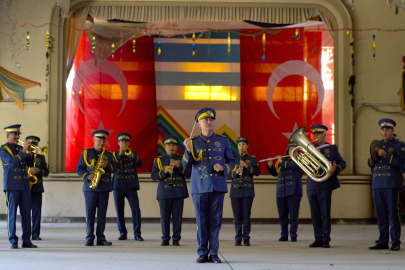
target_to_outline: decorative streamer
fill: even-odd
[[[296,29],[295,32],[295,36],[292,36],[292,38],[296,38],[298,41],[300,38],[300,29]]]
[[[46,47],[49,48],[49,33],[47,30],[46,35]]]
[[[92,53],[94,54],[95,49],[96,41],[95,33],[93,33],[92,42]]]
[[[160,33],[159,31],[158,45],[158,52],[157,50],[158,55],[161,55],[161,44]]]
[[[228,43],[227,54],[228,59],[229,58],[231,46],[230,32],[228,32]]]
[[[111,57],[113,60],[115,51],[114,37],[112,37],[112,41],[111,48],[112,49],[111,52]]]
[[[352,38],[352,34],[351,34],[350,30],[347,30],[347,34],[348,38]]]
[[[373,51],[373,57],[375,60],[376,53],[375,55],[376,46],[375,39],[375,35],[373,35],[373,41],[372,45]]]
[[[262,61],[265,61],[266,59],[265,54],[265,50],[266,38],[265,33],[263,33],[262,38],[263,50],[263,54]]]
[[[135,53],[136,49],[135,51],[136,37],[134,33],[132,43],[133,44],[132,48],[132,52]]]
[[[313,54],[316,55],[317,53],[317,47],[316,40],[317,42],[316,37],[317,32],[315,29],[314,34],[314,49]]]
[[[192,38],[192,42],[193,40],[192,47],[193,51],[192,52],[192,56],[196,55],[195,54],[195,34],[193,31]]]
[[[29,30],[28,32],[27,30],[26,44],[26,50],[29,50],[30,42]]]

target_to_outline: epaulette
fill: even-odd
[[[256,156],[248,154],[248,156],[253,157],[251,158],[256,158]]]
[[[216,134],[216,135],[224,138],[229,138],[227,136],[219,134]]]
[[[403,142],[403,141],[397,138],[395,138],[395,141],[402,142]]]
[[[158,158],[161,158],[167,156],[165,155],[161,155],[163,156],[158,156]]]
[[[201,134],[197,135],[196,135],[191,138],[191,140],[199,137],[200,135]]]

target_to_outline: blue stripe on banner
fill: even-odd
[[[155,61],[158,62],[207,62],[240,63],[240,44],[231,45],[231,49],[229,59],[227,56],[227,44],[196,44],[195,54],[196,55],[192,56],[192,44],[162,43],[161,48],[162,52],[160,56],[157,53],[158,47],[157,43],[154,43]],[[208,52],[208,47],[209,49],[209,55]]]
[[[240,86],[240,73],[225,73],[187,72],[155,72],[157,86],[175,86],[198,85],[209,85],[213,86],[217,85],[226,86]]]

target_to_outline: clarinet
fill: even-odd
[[[169,187],[173,187],[176,185],[174,184],[173,183],[173,172],[174,168],[172,168],[172,170],[170,172],[170,181],[168,185]],[[172,159],[173,153],[172,155],[171,153],[170,158],[170,165],[172,161]]]
[[[243,176],[242,178],[243,174],[242,159],[242,151],[240,151],[239,154],[240,158],[240,162],[239,167],[240,168],[242,169],[238,176],[240,183],[238,189],[243,189]]]

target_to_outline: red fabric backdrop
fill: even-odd
[[[274,110],[280,118],[279,120],[270,110],[267,99],[267,87],[270,75],[278,65],[290,60],[299,60],[309,63],[321,74],[321,33],[316,34],[316,40],[317,54],[314,54],[315,38],[314,32],[304,33],[302,27],[300,31],[301,35],[299,40],[294,37],[296,29],[285,29],[275,35],[266,34],[266,60],[262,62],[263,51],[262,38],[253,39],[253,37],[240,35],[241,90],[241,136],[246,136],[249,140],[249,152],[261,159],[278,155],[284,155],[289,139],[289,135],[293,130],[296,123],[298,127],[306,126],[307,131],[310,131],[310,125],[317,123],[322,123],[322,110],[312,119],[318,104],[317,91],[310,81],[306,81],[302,76],[295,75],[287,76],[280,81],[274,91],[272,99]],[[262,173],[267,173],[265,169],[267,163],[263,162],[260,167]],[[252,33],[255,31],[245,31],[245,33]]]
[[[83,32],[77,52],[72,70],[67,82],[66,135],[66,171],[71,172],[75,171],[82,149],[93,147],[92,136],[92,131],[102,128],[111,132],[105,149],[115,152],[118,148],[116,136],[122,132],[130,133],[132,137],[130,148],[139,153],[139,157],[143,162],[143,167],[138,171],[149,172],[157,152],[158,131],[157,126],[157,113],[153,41],[153,37],[146,37],[138,38],[136,44],[136,54],[132,53],[132,39],[116,50],[114,59],[110,56],[95,67],[91,50],[91,46]],[[118,78],[127,82],[128,86],[127,104],[120,115],[124,97],[123,90],[117,82]],[[75,81],[79,80],[80,90],[75,93],[73,86]],[[83,112],[75,99],[75,95],[78,95]],[[84,63],[86,68],[79,69]],[[115,68],[116,72],[111,72]]]

